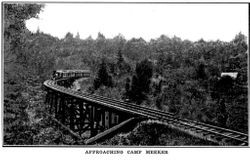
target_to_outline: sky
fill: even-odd
[[[128,40],[132,38],[139,38],[141,37],[147,41],[157,38],[164,34],[170,37],[176,36],[182,39],[187,39],[192,41],[196,41],[202,38],[205,40],[214,40],[231,41],[237,33],[241,32],[246,35],[248,35],[248,8],[247,4],[102,4],[82,4],[77,3],[73,4],[54,3],[50,3],[45,5],[42,12],[39,15],[39,19],[31,19],[26,22],[26,25],[31,32],[36,32],[38,28],[43,32],[59,38],[65,37],[66,33],[71,31],[75,36],[78,31],[82,40],[90,36],[93,38],[97,37],[98,32],[102,33],[107,38],[112,38],[120,33]]]

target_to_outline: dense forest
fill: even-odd
[[[79,33],[75,36],[71,33],[67,33],[63,39],[57,38],[38,30],[34,33],[30,32],[25,25],[26,20],[37,17],[44,6],[35,4],[4,4],[4,123],[4,144],[46,144],[46,142],[39,142],[42,132],[51,132],[46,126],[48,122],[43,122],[43,100],[44,93],[41,86],[44,81],[50,78],[53,70],[62,69],[89,69],[91,73],[90,80],[81,84],[84,91],[159,109],[174,113],[177,116],[204,122],[243,132],[248,132],[247,91],[247,62],[248,52],[247,37],[240,32],[229,42],[219,41],[206,41],[202,39],[195,41],[184,40],[175,36],[171,38],[165,35],[147,42],[142,38],[133,38],[127,41],[121,33],[113,38],[107,38],[100,32],[95,40],[91,36],[85,39],[81,39]],[[238,72],[236,79],[230,76],[220,76],[224,72]],[[36,114],[36,119],[31,115]]]

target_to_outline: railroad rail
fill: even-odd
[[[60,86],[53,80],[48,80],[44,82],[44,86],[51,90],[58,93],[68,95],[89,102],[104,106],[110,109],[117,110],[128,113],[136,117],[140,117],[159,121],[165,124],[169,125],[173,127],[181,130],[185,132],[190,133],[211,141],[216,142],[222,145],[231,145],[244,146],[248,146],[248,136],[247,134],[216,126],[196,121],[180,118],[179,118],[174,115],[170,113],[159,110],[125,102],[105,97],[93,94],[85,93]]]

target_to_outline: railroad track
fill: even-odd
[[[170,113],[155,109],[129,103],[109,98],[93,94],[84,93],[59,86],[52,80],[48,80],[43,83],[46,87],[51,89],[62,94],[66,94],[79,99],[83,99],[86,101],[94,102],[94,103],[125,112],[132,114],[136,116],[140,116],[154,120],[158,120],[173,127],[180,129],[189,133],[195,134],[208,140],[216,142],[222,145],[231,145],[248,146],[248,135],[240,132],[204,123],[196,121],[185,119],[179,118]]]

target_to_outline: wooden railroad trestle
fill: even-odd
[[[81,136],[87,138],[92,137],[103,131],[108,129],[132,117],[126,113],[117,110],[113,110],[104,106],[78,98],[48,89],[47,92],[45,102],[47,104],[50,106],[50,114],[54,115],[54,117],[64,125],[68,127],[73,131],[77,133]]]
[[[84,94],[74,94],[74,92],[68,89],[62,88],[64,87],[68,88],[72,85],[73,80],[62,79],[55,81],[45,81],[44,85],[47,92],[45,101],[50,107],[49,109],[51,114],[48,116],[55,116],[52,119],[62,126],[66,130],[76,137],[81,140],[85,139],[84,144],[90,144],[98,141],[104,139],[104,138],[113,134],[117,131],[122,130],[122,128],[128,127],[132,124],[144,119],[155,119],[163,121],[163,123],[169,125],[192,135],[196,135],[201,133],[203,138],[215,142],[223,144],[227,143],[231,145],[231,141],[240,145],[248,145],[248,135],[243,133],[199,122],[176,118],[174,115],[164,112],[133,105],[131,106],[125,103],[119,103],[102,97],[94,98],[99,96]],[[60,88],[56,85],[64,86]]]

